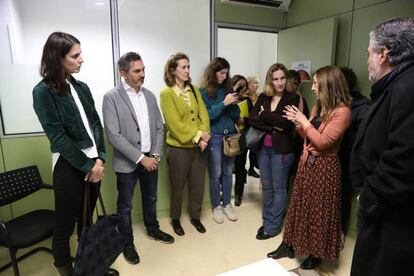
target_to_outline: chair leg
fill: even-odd
[[[44,247],[37,247],[17,258],[16,257],[17,250],[13,248],[9,248],[10,258],[11,258],[11,262],[1,267],[0,268],[0,272],[5,270],[9,268],[11,266],[13,266],[14,274],[15,276],[19,276],[18,263],[19,262],[24,259],[33,254],[39,251],[45,251],[50,253],[51,254],[52,254],[52,250],[48,248]]]
[[[14,274],[15,276],[19,276],[20,275],[19,273],[18,264],[17,264],[18,262],[16,258],[16,254],[17,250],[13,248],[9,248],[10,255],[11,259],[11,263],[13,267]]]

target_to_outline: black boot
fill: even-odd
[[[310,270],[315,268],[321,264],[322,263],[322,259],[317,257],[312,256],[314,255],[309,255],[303,262],[300,267],[305,270]]]
[[[107,269],[109,270],[103,275],[106,276],[119,276],[119,272],[116,270],[112,268]]]
[[[63,266],[58,267],[56,266],[57,269],[59,273],[59,275],[64,276],[72,276],[73,272],[73,267],[72,262],[69,263]]]
[[[235,206],[237,206],[237,207],[241,205],[242,200],[242,196],[236,195],[235,198],[235,202],[234,200]]]
[[[284,242],[282,242],[278,248],[274,251],[271,252],[267,254],[267,257],[277,259],[285,257],[293,258],[294,256],[294,251],[293,247],[288,245]]]

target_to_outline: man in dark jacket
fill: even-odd
[[[372,105],[361,125],[357,134],[351,158],[351,172],[353,185],[360,189],[358,217],[360,226],[353,257],[351,276],[384,275],[412,275],[411,263],[414,259],[414,216],[412,212],[414,205],[414,44],[414,18],[394,18],[376,25],[370,33],[370,41],[368,49],[368,63],[369,79],[374,82],[371,94]]]

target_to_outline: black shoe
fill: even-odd
[[[256,178],[260,178],[260,175],[252,168],[248,170],[248,175]]]
[[[235,205],[236,206],[240,206],[242,201],[242,197],[241,196],[237,196],[236,194],[235,199],[234,203]]]
[[[126,244],[123,254],[127,262],[131,264],[138,264],[140,261],[140,259],[136,249],[134,245],[135,244],[128,244],[127,246]]]
[[[174,242],[174,238],[170,235],[164,232],[159,229],[155,230],[157,231],[152,232],[148,232],[148,235],[149,237],[155,239],[153,240],[158,240],[162,242],[163,243],[170,244]]]
[[[256,238],[256,239],[261,240],[265,240],[276,236],[281,232],[279,231],[275,232],[277,233],[271,234],[270,234],[264,231],[264,227],[262,225],[261,229],[260,227],[257,233]]]
[[[315,268],[321,264],[322,263],[322,259],[317,257],[315,257],[311,255],[309,255],[303,262],[300,267],[305,270],[310,270]]]
[[[192,225],[196,228],[197,231],[201,233],[205,233],[206,231],[205,227],[204,227],[199,219],[191,219],[190,221]]]
[[[267,254],[267,257],[275,259],[277,259],[285,257],[293,258],[294,256],[294,252],[293,247],[289,246],[284,242],[282,242],[278,248],[274,251],[271,252]]]
[[[103,275],[106,276],[119,276],[119,272],[116,270],[112,268],[107,269],[109,270]]]
[[[74,269],[73,266],[72,262],[69,262],[69,263],[63,266],[57,267],[56,268],[61,276],[72,276],[73,274]]]
[[[180,236],[183,236],[185,233],[181,225],[179,220],[172,219],[172,226],[175,233]]]

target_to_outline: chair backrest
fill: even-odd
[[[0,174],[0,206],[6,205],[23,198],[40,189],[43,183],[37,167],[38,166],[30,166],[5,172]]]

